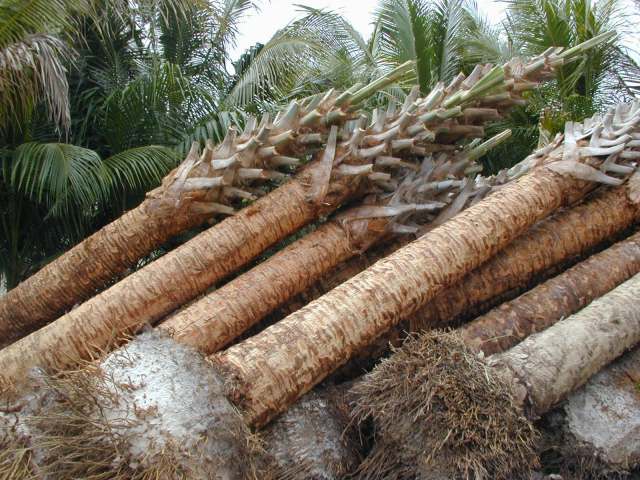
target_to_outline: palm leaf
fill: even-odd
[[[103,161],[104,171],[104,176],[111,192],[117,193],[124,189],[134,192],[139,191],[144,191],[159,184],[161,180],[178,162],[181,156],[171,148],[160,146],[151,145],[129,149],[111,156]]]
[[[73,145],[58,143],[32,143],[21,144],[14,152],[10,180],[12,188],[38,203],[46,205],[52,215],[60,217],[69,217],[74,215],[73,209],[92,209],[106,198],[108,190],[103,164],[98,154],[94,151]]]
[[[39,100],[43,99],[52,121],[65,129],[69,127],[70,120],[69,107],[69,89],[65,64],[70,60],[71,51],[66,44],[54,36],[41,34],[34,35],[30,34],[19,41],[0,49],[0,130],[5,130],[11,125],[14,130],[18,130],[24,126],[25,121]]]

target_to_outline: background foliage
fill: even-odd
[[[370,100],[370,107],[393,98],[401,100],[410,85],[417,82],[424,93],[439,81],[448,81],[461,70],[469,71],[476,62],[504,62],[517,55],[536,55],[551,46],[570,47],[604,31],[627,29],[617,0],[508,0],[506,21],[496,26],[481,16],[472,0],[380,0],[374,15],[374,33],[367,40],[337,13],[301,6],[303,16],[280,30],[266,43],[253,46],[233,64],[228,53],[235,42],[245,14],[260,6],[245,0],[0,0],[0,278],[10,288],[94,230],[136,205],[183,156],[193,140],[219,139],[230,122],[242,123],[244,114],[276,109],[290,99],[333,88],[346,88],[358,82],[366,83],[407,60],[415,60],[415,76],[405,85],[394,85]],[[529,104],[492,128],[513,128],[513,140],[484,159],[489,170],[511,165],[529,153],[539,141],[539,131],[553,136],[567,119],[578,119],[604,108],[610,102],[637,94],[640,81],[639,67],[617,41],[596,49],[562,70],[555,80],[531,95]]]

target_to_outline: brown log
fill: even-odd
[[[417,100],[418,90],[414,89],[400,112],[390,115],[378,115],[374,125],[366,131],[357,125],[348,140],[336,146],[336,133],[332,134],[322,161],[315,162],[286,184],[232,218],[226,220],[120,282],[43,329],[0,351],[0,381],[18,382],[25,377],[23,373],[32,367],[63,368],[106,348],[114,338],[153,322],[199,295],[214,283],[236,270],[270,246],[317,218],[336,209],[343,201],[354,198],[369,180],[368,175],[373,169],[372,158],[395,153],[393,139],[409,140],[411,144],[433,141],[432,127],[462,116],[460,104],[466,97],[480,105],[485,91],[472,85],[467,91],[447,90],[439,84],[427,98]],[[481,85],[491,84],[497,86],[504,85],[506,81],[499,68],[487,72],[485,77],[475,79]],[[549,75],[554,69],[549,67],[534,75]],[[377,143],[374,147],[360,148],[364,141]],[[321,115],[315,121],[325,118],[315,109],[314,115]],[[299,120],[304,124],[308,115]]]
[[[231,399],[245,411],[249,422],[256,425],[263,425],[350,358],[352,354],[388,330],[404,316],[411,314],[434,297],[439,291],[488,259],[534,223],[562,206],[572,202],[584,194],[586,183],[556,173],[546,167],[540,167],[513,184],[507,186],[405,247],[258,335],[212,357],[215,363],[235,384]]]
[[[569,316],[587,305],[595,299],[605,294],[640,271],[640,232],[602,252],[593,256],[511,301],[507,302],[459,329],[463,339],[471,346],[489,355],[507,350],[528,336],[543,330],[562,318]]]
[[[301,104],[295,101],[271,123],[267,114],[259,124],[249,118],[244,132],[238,136],[232,127],[222,143],[215,148],[209,144],[199,159],[196,143],[183,163],[164,178],[161,186],[150,192],[144,202],[62,255],[0,298],[0,338],[2,343],[9,343],[54,319],[77,303],[89,298],[134,265],[137,260],[154,250],[182,231],[196,226],[220,213],[227,215],[234,212],[230,205],[234,198],[253,198],[251,187],[257,182],[285,176],[275,171],[279,166],[297,164],[299,160],[287,156],[301,157],[308,152],[308,137],[312,131],[323,141],[330,125],[342,124],[354,117],[352,100],[356,97],[361,101],[369,95],[406,75],[412,64],[407,62],[362,89],[339,95],[330,91],[324,96]]]
[[[527,235],[517,239],[497,256],[467,275],[461,282],[443,291],[410,318],[413,331],[448,325],[468,311],[473,311],[479,304],[508,291],[526,284],[537,274],[572,257],[583,253],[595,245],[610,238],[640,218],[640,208],[629,199],[627,185],[596,192],[590,200],[565,212],[560,212],[548,220],[533,227]]]

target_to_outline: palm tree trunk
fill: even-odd
[[[271,123],[266,115],[258,126],[254,119],[249,119],[244,132],[238,136],[234,128],[230,129],[224,141],[216,148],[209,144],[199,159],[196,143],[183,163],[164,178],[160,187],[150,192],[143,203],[94,234],[46,266],[0,299],[0,337],[8,343],[36,329],[59,316],[74,305],[90,297],[134,265],[136,261],[160,246],[179,233],[202,223],[215,215],[233,213],[232,203],[239,198],[254,198],[250,187],[257,182],[285,176],[275,170],[279,167],[297,165],[299,161],[286,155],[299,157],[326,135],[328,125],[341,124],[355,115],[347,112],[352,106],[350,99],[357,95],[360,100],[404,76],[412,65],[406,63],[365,88],[339,96],[331,92],[303,105],[294,102]]]
[[[170,332],[175,340],[188,344],[206,353],[212,353],[227,345],[293,296],[307,289],[311,284],[331,270],[360,251],[364,251],[390,233],[396,221],[408,221],[411,214],[427,215],[424,220],[436,220],[445,214],[436,215],[444,208],[462,210],[468,202],[476,182],[462,180],[464,170],[490,148],[509,138],[510,132],[506,131],[471,150],[441,156],[437,161],[422,166],[419,173],[410,173],[399,186],[395,195],[350,209],[282,250],[254,268],[175,314],[161,324],[159,328]],[[429,189],[422,193],[429,180],[434,180],[434,171],[447,180],[441,190]],[[452,173],[452,165],[460,166],[463,161],[467,163]],[[478,190],[476,198],[487,190],[483,188]],[[446,199],[449,204],[437,201],[438,198]],[[453,181],[457,173],[459,181]]]
[[[450,285],[494,255],[533,224],[563,206],[573,202],[591,188],[590,183],[557,171],[562,162],[553,161],[561,153],[557,151],[545,160],[550,164],[538,167],[518,181],[508,185],[412,243],[377,263],[373,266],[260,334],[230,348],[212,358],[227,378],[235,379],[231,398],[246,414],[250,424],[263,425],[350,358],[352,354],[387,331],[402,318],[418,310],[446,286]],[[564,159],[573,154],[569,140]],[[598,164],[592,157],[589,162]]]
[[[629,280],[597,300],[581,311],[534,336],[530,337],[506,352],[491,356],[490,365],[501,370],[509,379],[517,390],[519,402],[527,408],[528,414],[534,418],[546,412],[583,384],[597,372],[640,341],[640,311],[637,307],[637,299],[640,294],[640,275],[636,275]]]
[[[459,477],[508,479],[524,477],[536,465],[537,433],[529,420],[543,414],[583,384],[598,371],[640,341],[640,310],[636,307],[640,290],[640,273],[631,278],[577,313],[526,339],[506,352],[493,355],[486,359],[470,348],[458,332],[429,332],[419,337],[412,337],[390,357],[381,363],[353,389],[357,397],[356,418],[373,417],[377,439],[373,454],[376,462],[368,462],[364,478],[374,478],[380,463],[407,465],[414,476],[438,473],[449,478]],[[416,442],[403,442],[404,449],[391,450],[402,439],[420,439]],[[395,474],[386,478],[405,478]]]
[[[531,231],[508,246],[497,256],[467,275],[462,281],[442,292],[409,319],[412,331],[441,327],[471,316],[486,302],[507,292],[526,285],[537,275],[575,256],[583,254],[596,245],[611,238],[640,219],[640,207],[630,199],[627,185],[597,192],[587,201],[532,227]],[[635,176],[630,184],[638,180]]]
[[[628,239],[620,242],[580,263],[561,274],[541,284],[512,301],[505,303],[461,328],[460,333],[467,344],[489,355],[505,351],[532,334],[543,330],[562,318],[569,316],[587,305],[595,299],[605,294],[640,271],[640,234],[635,234]]]
[[[387,184],[388,178],[373,170],[372,158],[382,169],[395,169],[403,164],[394,155],[420,155],[426,144],[434,152],[450,150],[451,145],[438,144],[438,132],[444,132],[451,140],[477,136],[481,127],[455,134],[456,127],[465,121],[463,104],[482,106],[483,97],[496,88],[507,88],[507,98],[498,108],[504,110],[518,103],[517,83],[508,77],[509,69],[498,67],[493,69],[475,69],[467,84],[458,82],[448,88],[439,84],[428,97],[418,100],[415,88],[399,112],[377,115],[374,125],[367,131],[357,126],[347,141],[337,146],[337,129],[334,125],[322,159],[308,167],[294,179],[249,207],[130,276],[39,331],[0,351],[0,381],[19,382],[24,379],[24,372],[33,367],[63,368],[106,348],[117,335],[136,330],[158,319],[197,296],[214,283],[243,265],[267,248],[321,215],[331,212],[346,200],[353,199],[369,181]],[[562,54],[554,52],[538,61],[540,67],[517,78],[538,80],[550,76],[555,67],[564,61]],[[299,121],[304,124],[307,118],[316,123],[332,116],[315,109]],[[353,103],[362,96],[359,91],[349,97]],[[379,84],[363,88],[367,95]],[[195,171],[200,165],[189,167]]]

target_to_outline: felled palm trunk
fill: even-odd
[[[507,302],[460,328],[460,333],[467,344],[489,355],[506,350],[530,335],[543,330],[559,320],[576,312],[640,271],[640,234],[635,234],[629,239],[619,242],[606,250],[587,259],[559,275],[539,285],[512,301]]]
[[[208,403],[190,399],[194,392],[220,391],[208,385],[212,380],[171,389],[172,395],[185,396],[197,405],[225,404],[225,411],[233,405],[242,411],[244,423],[257,429],[285,410],[329,373],[345,362],[354,351],[368,343],[396,323],[405,310],[414,311],[431,298],[444,285],[457,279],[489,257],[535,222],[588,190],[588,182],[557,171],[557,155],[571,155],[571,144],[566,148],[560,147],[553,153],[540,159],[541,164],[519,180],[506,186],[410,244],[263,332],[210,358],[227,395],[217,395]],[[159,449],[162,455],[180,456],[182,427],[173,432],[174,424],[165,420],[155,421],[144,413],[156,416],[166,408],[186,412],[178,397],[164,403],[164,396],[153,395],[156,379],[161,384],[166,377],[161,361],[168,356],[160,355],[145,363],[158,373],[149,375],[134,369],[143,360],[132,356],[145,340],[142,336],[102,362],[97,386],[80,390],[102,399],[100,386],[117,376],[117,392],[105,396],[123,410],[101,422],[88,421],[78,435],[72,434],[72,440],[60,436],[52,445],[73,445],[95,432],[96,425],[108,425],[111,418],[128,418],[141,410],[134,398],[155,398],[154,403],[146,403],[139,420],[150,422],[153,429],[164,428],[168,439],[175,438],[172,448]],[[216,458],[219,451],[240,452],[239,447],[226,445],[230,437],[220,434],[220,443],[212,443],[210,455],[192,455],[184,462],[211,465],[207,471],[216,473],[216,464],[227,475],[230,460]],[[152,444],[142,459],[129,447],[123,461],[109,462],[112,468],[131,469],[160,453]],[[77,448],[51,455],[58,469],[64,469],[68,463],[77,468]],[[214,425],[205,431],[206,442],[216,440],[216,428],[242,433],[242,423]],[[216,412],[205,411],[202,415],[182,415],[187,425],[205,425],[204,418],[219,422]],[[135,448],[139,430],[124,431]],[[103,448],[122,453],[103,435]],[[105,408],[93,408],[94,415],[104,415]],[[600,162],[591,156],[586,160],[596,165]],[[116,354],[124,363],[111,362]],[[241,436],[240,445],[247,445],[247,439]],[[572,171],[580,168],[576,161]],[[246,465],[237,461],[231,465]]]
[[[451,144],[437,143],[482,135],[483,129],[473,123],[485,121],[520,101],[519,92],[536,84],[529,81],[548,78],[556,67],[577,52],[572,48],[566,54],[552,51],[526,65],[515,63],[500,67],[478,67],[466,78],[461,74],[450,86],[438,85],[425,99],[416,99],[417,90],[413,91],[399,112],[377,113],[371,129],[363,130],[360,121],[345,142],[337,144],[337,130],[334,126],[321,160],[311,164],[292,180],[247,208],[128,277],[42,329],[0,351],[0,383],[15,383],[24,378],[24,373],[34,366],[63,368],[106,348],[114,337],[152,323],[192,299],[275,243],[321,215],[331,212],[345,201],[354,198],[369,181],[382,186],[393,179],[387,170],[395,171],[403,165],[398,156],[451,150]],[[307,114],[319,122],[325,116],[315,111]],[[498,102],[493,94],[496,90],[503,91]],[[494,107],[487,110],[484,101]],[[468,118],[472,118],[472,125],[466,124]]]
[[[372,341],[433,298],[442,288],[453,283],[491,257],[529,227],[560,207],[574,201],[590,188],[589,181],[575,179],[572,174],[587,178],[583,173],[600,174],[579,160],[580,151],[573,136],[581,130],[577,124],[568,126],[567,143],[538,161],[542,164],[518,181],[511,183],[427,234],[259,334],[212,357],[214,362],[235,383],[231,398],[247,415],[253,425],[263,425],[350,358],[353,353]],[[606,129],[612,133],[628,124],[635,129],[640,119],[635,106],[617,109],[618,122]],[[589,136],[601,123],[590,121],[580,135]],[[625,138],[615,149],[619,155],[631,138]],[[583,154],[599,153],[595,149],[584,147]],[[596,158],[590,157],[585,161],[600,166]],[[613,151],[602,150],[607,156]]]
[[[525,286],[539,274],[578,255],[583,255],[600,243],[606,241],[630,226],[640,218],[640,209],[637,203],[630,199],[629,189],[640,181],[635,175],[628,185],[596,192],[585,203],[559,213],[531,229],[529,233],[517,239],[499,254],[469,274],[460,282],[442,292],[409,319],[413,331],[448,325],[461,318],[472,316],[486,302],[507,292]]]
[[[387,452],[382,460],[415,465],[413,473],[420,478],[432,478],[434,473],[473,478],[478,476],[502,479],[528,477],[530,469],[536,465],[536,432],[528,420],[544,413],[586,382],[592,375],[640,341],[640,312],[636,304],[640,289],[640,275],[636,275],[574,315],[525,340],[511,349],[482,360],[475,349],[468,347],[461,335],[436,332],[412,338],[390,358],[384,361],[355,388],[359,401],[357,415],[374,419],[378,436],[377,450]],[[411,439],[399,456],[388,448],[403,439]],[[391,475],[386,478],[404,478]]]
[[[282,250],[254,268],[175,314],[161,324],[158,328],[168,331],[177,341],[191,345],[206,353],[213,353],[228,344],[293,296],[305,290],[315,281],[341,263],[395,232],[405,232],[407,228],[396,222],[408,222],[412,215],[419,215],[421,222],[430,222],[444,216],[448,210],[461,211],[470,200],[485,192],[486,179],[481,179],[482,185],[476,188],[473,179],[465,180],[465,173],[481,155],[510,136],[508,130],[471,150],[442,155],[434,163],[430,160],[420,167],[420,171],[408,174],[393,194],[387,194],[381,199],[370,199],[371,204],[352,208]],[[434,183],[442,184],[441,189],[425,188]]]
[[[172,237],[215,216],[232,214],[238,200],[254,198],[253,187],[266,180],[282,179],[285,175],[277,171],[280,167],[295,166],[310,147],[322,146],[330,125],[343,123],[355,115],[348,110],[369,95],[400,78],[410,70],[411,64],[405,64],[367,87],[338,96],[332,92],[304,103],[294,102],[271,123],[266,115],[259,125],[250,117],[243,132],[238,135],[233,127],[219,146],[208,145],[200,156],[196,143],[181,165],[165,177],[160,187],[150,192],[143,203],[83,241],[0,298],[0,337],[3,343],[8,343],[54,319],[75,304],[87,299],[122,274],[138,260],[163,244]],[[298,197],[291,197],[290,202],[299,201]],[[227,226],[220,226],[222,235]]]

